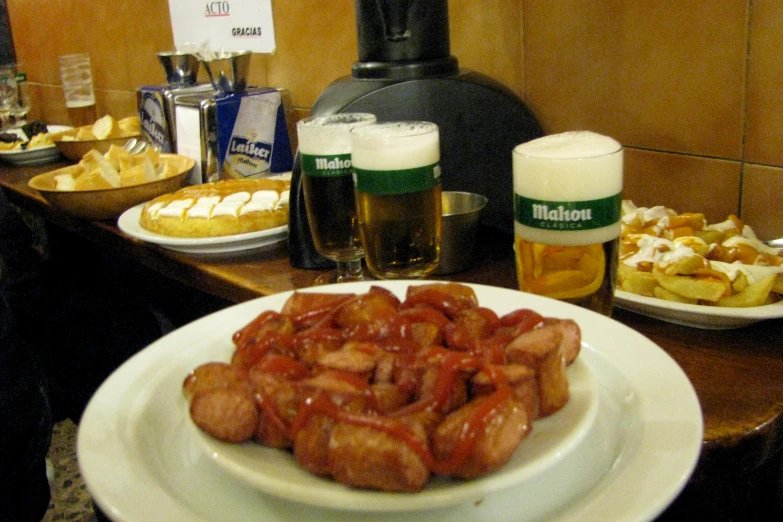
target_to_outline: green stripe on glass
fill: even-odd
[[[302,170],[306,175],[320,177],[334,177],[352,175],[351,162],[351,154],[312,155],[302,153],[301,158]]]
[[[514,207],[516,221],[528,227],[549,230],[588,230],[601,228],[615,224],[621,219],[621,211],[622,193],[610,197],[592,200],[571,202],[561,201],[547,201],[528,198],[515,194]]]
[[[440,169],[439,162],[428,166],[397,170],[369,170],[354,168],[354,178],[356,190],[366,193],[382,195],[389,195],[419,192],[434,188],[440,181]]]

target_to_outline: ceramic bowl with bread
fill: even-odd
[[[195,159],[175,154],[160,154],[149,148],[143,153],[131,155],[116,145],[105,154],[101,154],[94,150],[89,151],[78,164],[41,174],[31,179],[27,185],[39,192],[52,205],[79,217],[96,220],[115,219],[127,209],[179,189],[195,166]]]
[[[106,115],[90,125],[73,128],[56,134],[53,138],[54,143],[62,155],[72,161],[79,161],[92,149],[102,154],[106,153],[112,145],[122,146],[131,138],[138,138],[140,134],[140,120],[138,116],[132,116],[118,120],[110,115]]]

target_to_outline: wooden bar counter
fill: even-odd
[[[694,475],[683,493],[658,520],[751,520],[782,519],[781,449],[783,445],[783,319],[771,320],[732,330],[704,330],[671,324],[616,308],[612,317],[656,342],[681,366],[695,387],[704,414],[704,441],[701,455]],[[35,191],[28,188],[27,181],[35,175],[66,165],[54,163],[36,167],[0,166],[0,184],[13,204],[165,277],[229,302],[241,302],[257,297],[310,286],[321,271],[295,269],[290,266],[286,242],[248,253],[219,257],[182,254],[134,239],[121,232],[113,221],[93,222],[69,216],[52,207]],[[516,281],[511,238],[498,232],[487,231],[483,236],[478,255],[479,260],[471,270],[448,277],[452,280],[514,288]]]

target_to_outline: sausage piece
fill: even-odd
[[[430,472],[428,467],[417,453],[404,442],[386,433],[369,427],[359,426],[341,422],[336,425],[332,431],[328,449],[329,467],[334,478],[342,483],[356,487],[371,488],[386,491],[412,492],[421,490],[429,480]]]
[[[253,397],[244,391],[236,388],[228,387],[224,388],[214,388],[197,393],[192,397],[190,405],[190,415],[195,424],[206,433],[219,440],[226,442],[239,443],[250,439],[254,434],[259,421],[259,416]]]

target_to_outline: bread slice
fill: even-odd
[[[55,184],[55,190],[68,191],[75,191],[75,181],[73,176],[69,173],[54,176]]]
[[[93,134],[92,129],[88,126],[83,127],[79,127],[75,137],[75,141],[93,141],[97,139],[95,135]]]
[[[139,134],[141,130],[141,125],[139,116],[131,116],[129,117],[123,118],[118,121],[118,125],[120,130],[124,136],[130,136]]]
[[[100,140],[116,137],[120,134],[120,131],[118,123],[111,115],[106,115],[98,120],[93,124],[92,131],[96,138]]]
[[[108,159],[117,170],[123,170],[129,163],[130,153],[122,147],[112,144],[104,156]]]

